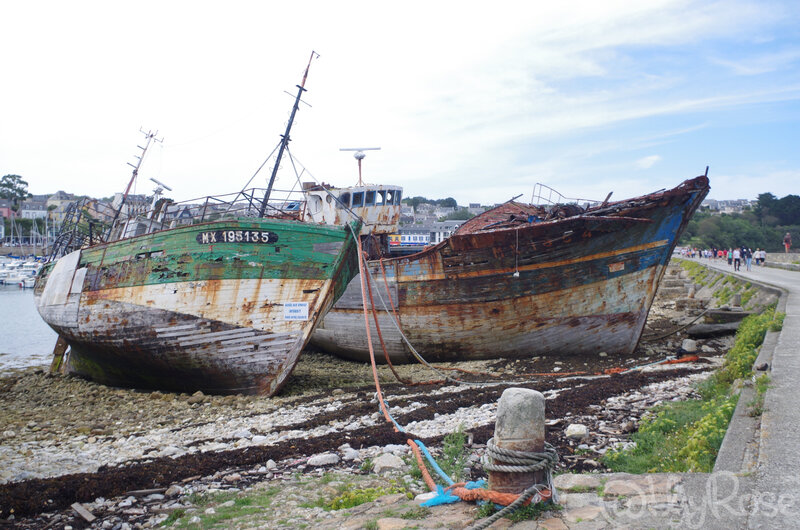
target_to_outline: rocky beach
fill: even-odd
[[[39,369],[18,370],[0,378],[0,462],[0,521],[21,528],[150,528],[172,519],[197,526],[207,516],[233,506],[238,494],[262,492],[264,508],[228,523],[233,527],[293,528],[310,526],[358,528],[378,520],[388,505],[406,502],[388,489],[387,496],[350,510],[330,511],[312,505],[321,498],[332,498],[345,487],[376,488],[397,484],[415,495],[427,492],[424,483],[412,473],[406,435],[394,432],[379,412],[370,366],[341,360],[320,352],[305,352],[285,389],[276,397],[186,395],[112,388]],[[675,297],[659,295],[650,314],[644,338],[634,356],[622,356],[606,351],[590,357],[534,357],[523,360],[436,364],[439,373],[418,365],[396,367],[401,377],[417,384],[399,384],[385,365],[379,368],[382,387],[393,418],[437,454],[446,435],[460,429],[468,434],[465,476],[474,480],[485,476],[478,462],[493,431],[497,402],[503,390],[512,386],[536,389],[546,395],[547,439],[560,454],[559,472],[603,472],[600,458],[607,449],[625,444],[646,410],[663,401],[687,399],[693,392],[693,384],[717,367],[732,340],[731,336],[697,341],[693,346],[699,358],[689,363],[659,364],[687,353],[683,335],[673,332],[694,318],[698,305],[676,303]],[[451,521],[439,513],[435,523],[454,528],[472,524],[476,506],[461,502],[462,508],[447,508]],[[416,526],[427,529],[427,514],[421,511]],[[210,495],[217,501],[206,507]],[[443,372],[452,380],[441,381]]]

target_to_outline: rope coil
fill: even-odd
[[[482,458],[482,463],[484,470],[511,473],[523,473],[536,472],[545,470],[549,472],[553,469],[558,461],[558,455],[554,447],[550,444],[545,442],[544,452],[530,452],[513,450],[499,447],[494,443],[494,438],[490,438],[487,442],[487,448]],[[497,465],[494,461],[503,463]]]
[[[501,518],[512,513],[521,506],[530,503],[538,503],[549,499],[557,503],[557,493],[552,481],[552,472],[558,461],[558,455],[554,447],[545,441],[544,452],[519,451],[498,447],[491,437],[487,442],[487,449],[482,459],[483,470],[489,471],[515,473],[526,473],[542,471],[546,472],[545,484],[535,484],[527,488],[512,502],[486,519],[471,527],[470,530],[482,530]],[[502,463],[496,465],[492,460]]]

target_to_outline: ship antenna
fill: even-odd
[[[357,186],[363,186],[362,175],[362,166],[361,161],[367,156],[363,151],[376,150],[380,150],[380,147],[372,147],[368,148],[340,148],[340,151],[355,151],[354,157],[357,161],[358,165],[358,181]]]
[[[281,141],[279,145],[279,149],[270,179],[259,213],[259,217],[263,218],[271,193],[283,153],[287,146],[290,139],[290,132],[294,119],[296,113],[298,109],[301,96],[305,90],[304,86],[307,78],[311,63],[314,58],[320,56],[316,52],[312,50],[311,55],[300,85],[297,85],[298,91],[285,132],[281,137]]]

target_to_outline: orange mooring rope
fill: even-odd
[[[419,382],[415,382],[403,379],[397,372],[392,363],[382,336],[381,329],[378,321],[378,317],[372,293],[372,287],[370,278],[366,278],[366,283],[369,296],[370,307],[378,336],[386,362],[396,379],[403,384],[410,386],[414,386],[438,384],[442,384],[446,382],[444,379]],[[392,308],[394,312],[394,307],[392,302]],[[388,292],[388,283],[387,285],[387,294]]]
[[[358,234],[353,233],[356,242],[358,253],[358,260],[362,291],[362,302],[364,310],[365,324],[368,345],[373,376],[378,400],[380,404],[381,410],[387,422],[391,423],[395,432],[402,432],[388,413],[388,409],[384,401],[379,381],[371,337],[367,306],[365,280],[366,276],[363,261],[365,258],[362,252],[361,243]],[[416,458],[425,481],[431,491],[436,491],[436,485],[423,462],[421,453],[419,448],[415,442],[407,437],[407,442],[410,446]]]
[[[365,284],[365,268],[362,260],[366,259],[362,252],[360,240],[358,236],[354,234],[357,246],[359,259],[359,268],[362,291],[362,303],[364,308],[365,324],[372,371],[378,399],[385,419],[392,425],[395,432],[403,432],[391,417],[382,395],[377,370],[371,336],[367,306],[367,288]],[[473,501],[478,500],[485,500],[507,506],[516,500],[521,495],[515,494],[503,493],[491,490],[479,489],[465,489],[462,484],[453,484],[451,492],[463,500]],[[426,467],[419,447],[411,438],[407,438],[407,443],[412,449],[426,484],[431,491],[437,491],[437,486]],[[549,499],[552,493],[544,489],[541,493],[542,499]]]

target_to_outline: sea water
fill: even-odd
[[[52,357],[52,353],[58,336],[42,319],[35,308],[33,296],[33,289],[23,289],[16,285],[0,285],[0,375],[7,372],[11,369],[35,366],[42,366],[49,367]]]

